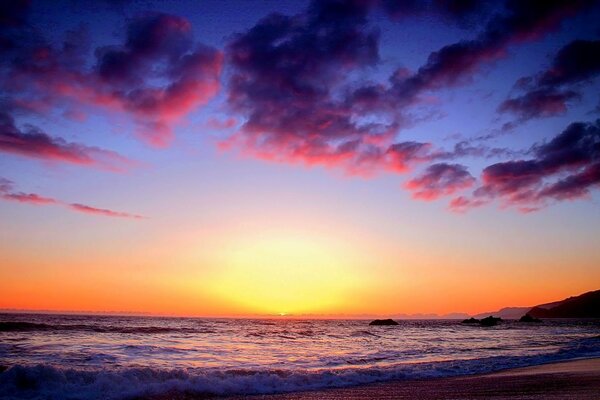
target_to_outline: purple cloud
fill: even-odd
[[[56,199],[39,195],[40,194],[19,192],[14,190],[14,183],[7,179],[0,177],[0,199],[33,205],[60,205],[77,212],[95,215],[113,217],[135,219],[143,219],[144,217],[139,215],[123,212],[115,211],[107,209],[102,209],[78,203],[66,203]]]
[[[167,145],[172,136],[172,124],[197,107],[205,104],[219,91],[219,80],[222,64],[222,56],[216,49],[202,45],[193,45],[190,22],[180,17],[164,14],[156,14],[134,20],[128,27],[125,45],[117,47],[108,47],[97,49],[96,81],[91,93],[75,90],[73,94],[77,97],[93,103],[110,107],[130,113],[138,120],[141,136],[153,145],[162,146]],[[164,81],[161,85],[151,82]]]
[[[457,192],[473,186],[475,182],[475,178],[470,174],[465,166],[458,164],[437,163],[429,166],[421,175],[408,181],[405,186],[408,190],[413,191],[413,198],[429,201],[438,199],[439,197],[451,195]]]
[[[426,64],[413,73],[399,68],[386,83],[348,81],[346,77],[365,72],[379,64],[379,34],[367,24],[367,16],[377,2],[359,0],[346,2],[332,0],[311,3],[307,11],[295,16],[273,14],[261,20],[251,29],[235,37],[227,46],[226,53],[232,72],[227,86],[228,104],[232,110],[246,119],[240,129],[221,143],[222,148],[238,148],[245,154],[274,161],[339,166],[352,172],[358,165],[389,169],[389,161],[394,155],[394,144],[398,130],[414,123],[407,110],[419,103],[423,93],[465,83],[484,65],[505,56],[507,47],[513,44],[537,39],[557,28],[563,19],[573,15],[585,5],[586,1],[564,2],[528,2],[508,1],[501,7],[492,8],[475,2],[429,2],[425,4],[412,2],[398,4],[391,2],[380,3],[388,13],[436,13],[458,19],[472,15],[486,16],[484,29],[475,39],[451,44],[431,54]],[[407,171],[403,166],[396,171]]]
[[[185,18],[164,14],[150,14],[132,20],[128,27],[124,45],[95,48],[96,64],[90,69],[86,63],[90,48],[85,29],[68,33],[61,44],[51,44],[31,23],[0,28],[0,83],[9,108],[41,113],[64,109],[66,113],[82,118],[81,105],[89,105],[113,112],[124,113],[132,117],[137,124],[139,137],[156,146],[166,146],[172,138],[174,125],[193,110],[207,103],[218,91],[220,86],[219,79],[222,67],[222,54],[214,48],[194,43],[190,24]]]
[[[482,183],[474,192],[472,198],[455,199],[452,204],[459,208],[467,208],[473,205],[480,205],[498,199],[506,207],[516,207],[522,211],[528,212],[546,206],[550,200],[576,199],[589,195],[590,190],[600,185],[600,119],[592,123],[572,123],[561,133],[548,142],[536,145],[532,149],[534,159],[516,160],[492,164],[484,169],[482,175]]]
[[[551,88],[542,88],[530,91],[521,96],[505,100],[499,107],[498,111],[502,113],[509,112],[516,115],[523,121],[534,118],[549,117],[563,114],[567,111],[569,103],[581,99],[581,94],[571,90],[562,91]]]
[[[0,152],[10,153],[26,157],[39,159],[54,162],[60,162],[97,167],[115,171],[121,171],[133,165],[133,162],[115,152],[72,142],[68,142],[61,138],[52,137],[35,127],[29,127],[24,131],[16,127],[13,119],[9,114],[0,112]]]
[[[377,65],[378,59],[378,31],[368,28],[366,17],[370,7],[366,1],[326,1],[311,3],[307,12],[291,17],[278,14],[269,15],[248,31],[236,37],[228,44],[226,53],[233,71],[228,83],[228,103],[232,110],[247,118],[236,138],[229,141],[263,158],[287,158],[291,161],[325,164],[355,158],[347,151],[369,153],[372,149],[371,142],[382,140],[390,133],[395,121],[368,120],[367,115],[359,119],[354,109],[360,106],[343,95],[348,89],[347,75]]]
[[[534,77],[524,77],[517,82],[517,86],[526,90],[525,94],[505,100],[497,110],[502,113],[511,113],[519,117],[520,122],[535,118],[552,117],[566,112],[570,103],[581,98],[580,87],[578,87],[580,83],[594,79],[600,74],[600,40],[575,40],[560,49],[554,58],[550,67]]]
[[[557,1],[542,1],[536,2],[506,1],[505,10],[498,12],[489,20],[481,34],[474,40],[463,41],[446,46],[430,55],[426,64],[420,68],[416,73],[407,77],[401,74],[401,79],[393,79],[394,91],[396,95],[408,101],[424,91],[452,86],[463,83],[472,79],[472,74],[478,71],[482,66],[505,56],[507,47],[512,44],[538,39],[548,33],[556,29],[565,18],[573,15],[590,2],[582,1],[565,2]]]

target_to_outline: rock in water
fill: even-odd
[[[520,318],[519,321],[520,322],[524,322],[529,323],[533,322],[537,323],[542,322],[542,320],[531,316],[532,315],[526,314]]]
[[[488,316],[488,317],[481,319],[480,323],[482,327],[483,326],[494,326],[498,324],[498,323],[503,320],[501,318],[497,318],[492,316]]]
[[[398,322],[395,321],[391,319],[376,319],[369,323],[369,325],[379,326],[383,326],[398,325]]]
[[[476,324],[480,323],[480,320],[472,317],[471,318],[463,320],[462,323],[473,324],[478,323]]]

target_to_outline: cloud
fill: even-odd
[[[586,81],[595,77],[600,73],[600,40],[575,40],[560,49],[553,61],[551,68],[541,74],[538,79],[540,85],[551,86],[570,84]]]
[[[451,195],[458,191],[466,189],[473,186],[475,182],[475,178],[470,174],[465,166],[458,164],[437,163],[429,166],[421,175],[408,181],[404,186],[409,190],[413,192],[413,198],[429,201],[438,199],[439,197]]]
[[[497,2],[431,0],[427,1],[327,0],[311,2],[306,10],[292,17],[276,13],[264,17],[250,29],[230,37],[224,51],[195,42],[190,22],[182,17],[160,13],[148,13],[129,20],[121,44],[94,48],[84,27],[67,33],[62,41],[50,41],[27,20],[26,2],[9,5],[0,22],[0,81],[5,109],[17,117],[26,112],[51,113],[83,121],[89,108],[129,116],[139,138],[157,147],[167,146],[173,138],[174,128],[194,110],[208,103],[219,91],[223,69],[227,107],[232,114],[208,121],[206,126],[225,135],[218,146],[264,160],[339,168],[348,174],[369,175],[376,172],[407,173],[419,165],[430,165],[405,185],[416,198],[427,200],[453,195],[474,185],[476,180],[462,164],[449,163],[467,157],[511,159],[488,167],[482,172],[481,183],[472,196],[455,197],[450,207],[459,211],[500,199],[504,203],[530,209],[544,205],[546,201],[580,197],[588,192],[596,170],[593,163],[558,168],[551,173],[540,145],[531,151],[531,160],[520,152],[462,141],[447,150],[437,148],[430,142],[399,138],[400,131],[430,118],[434,92],[466,84],[518,44],[538,40],[560,27],[563,20],[572,16],[592,2],[584,0],[527,2],[512,0]],[[595,41],[576,41],[561,50],[548,70],[520,82],[524,95],[504,101],[499,110],[525,119],[559,114],[581,97],[576,85],[596,76],[598,70]],[[379,31],[368,20],[377,7],[393,19],[416,15],[431,16],[472,28],[473,37],[437,49],[414,72],[400,66],[387,79],[379,73],[384,65],[379,54]],[[127,164],[118,154],[51,136],[36,127],[20,127],[7,115],[0,133],[0,151],[38,159],[109,168]],[[134,215],[79,204],[59,202],[75,211],[107,216],[138,217]],[[5,192],[13,200],[35,203],[35,194]]]
[[[52,137],[35,127],[30,126],[24,131],[16,127],[12,116],[4,112],[0,112],[0,152],[10,153],[26,157],[55,162],[60,162],[97,167],[114,171],[121,171],[131,166],[133,162],[115,152],[72,142],[68,142],[61,138]]]
[[[381,5],[383,9],[388,15],[394,19],[400,19],[412,16],[428,15],[439,16],[448,21],[463,26],[469,27],[475,25],[488,17],[493,3],[475,0],[433,0],[429,1],[423,0],[406,0],[402,1],[394,0],[382,0]]]
[[[177,16],[155,13],[136,18],[129,23],[124,44],[117,46],[106,46],[95,49],[96,62],[90,69],[89,64],[90,39],[84,28],[68,32],[63,42],[52,44],[31,24],[23,24],[0,29],[0,83],[8,107],[22,111],[48,113],[63,109],[67,113],[81,119],[83,105],[128,115],[136,122],[138,137],[155,146],[166,146],[172,138],[174,125],[193,110],[207,103],[219,91],[219,80],[222,67],[222,55],[217,49],[194,42],[190,23],[185,19]]]
[[[97,104],[117,108],[130,113],[139,121],[141,136],[154,145],[161,146],[167,145],[172,136],[172,124],[196,108],[207,103],[219,90],[219,81],[222,65],[222,54],[215,49],[201,44],[194,45],[189,21],[181,17],[165,14],[155,14],[133,20],[128,28],[126,40],[124,46],[99,48],[95,51],[98,59],[95,69],[96,86],[91,94],[75,91],[75,94]],[[152,83],[157,81],[164,81],[162,85]]]
[[[430,150],[432,145],[430,143],[426,143],[411,141],[406,141],[408,142],[395,143],[388,148],[386,152],[387,158],[385,161],[388,169],[400,173],[409,171],[414,164],[427,161],[431,159],[431,155]]]
[[[522,152],[500,147],[495,147],[479,144],[474,145],[472,142],[478,140],[477,138],[470,140],[463,140],[456,143],[451,151],[441,150],[437,150],[429,155],[429,158],[434,161],[462,159],[466,157],[487,158],[485,159],[496,158],[512,158],[522,154]]]
[[[145,217],[137,215],[123,212],[119,212],[111,210],[97,208],[82,204],[77,203],[68,204],[70,208],[78,212],[95,215],[123,218],[142,219]]]
[[[554,58],[550,67],[546,70],[539,73],[534,77],[523,77],[515,84],[526,91],[522,95],[505,100],[497,110],[501,113],[511,113],[517,116],[521,122],[536,118],[552,117],[566,112],[570,103],[582,99],[580,83],[592,80],[600,74],[600,40],[574,40],[560,49]]]
[[[455,199],[450,205],[457,209],[464,209],[474,205],[480,205],[498,199],[504,207],[515,207],[522,211],[529,212],[544,207],[551,201],[576,199],[588,196],[591,190],[600,185],[600,119],[590,123],[579,122],[570,124],[566,129],[548,142],[535,145],[532,149],[533,158],[496,163],[485,168],[482,173],[482,183],[474,192],[472,198]]]
[[[56,199],[39,195],[40,194],[19,192],[14,190],[14,183],[7,179],[0,177],[0,198],[4,200],[13,201],[34,205],[58,205],[66,207],[74,211],[89,214],[103,216],[134,219],[143,219],[144,217],[134,214],[92,207],[87,205],[76,203],[66,203]]]
[[[369,168],[405,172],[409,169],[401,162],[393,166],[396,137],[400,130],[415,123],[416,119],[410,113],[410,109],[422,103],[422,96],[427,92],[466,83],[485,65],[505,56],[507,47],[513,44],[539,39],[559,26],[562,20],[576,13],[587,2],[530,2],[508,1],[502,6],[483,5],[478,2],[387,2],[379,3],[388,14],[393,16],[423,13],[435,13],[459,20],[480,16],[486,21],[483,30],[475,39],[458,42],[444,47],[430,55],[426,63],[414,73],[400,67],[386,82],[373,82],[365,77],[379,65],[379,33],[368,24],[367,18],[376,2],[359,0],[346,2],[331,0],[311,3],[306,12],[293,16],[274,14],[265,17],[249,30],[234,37],[226,47],[226,57],[232,70],[227,85],[228,104],[231,110],[245,119],[239,130],[222,141],[221,147],[241,149],[242,153],[273,161],[342,167],[346,171]],[[479,154],[489,154],[488,150],[478,149]]]
[[[379,33],[367,26],[368,1],[325,1],[312,3],[306,12],[295,16],[269,15],[248,31],[235,37],[228,45],[226,52],[232,71],[228,84],[228,104],[233,111],[247,118],[235,138],[229,142],[263,158],[274,158],[313,164],[341,163],[360,156],[352,153],[369,153],[373,148],[369,140],[381,140],[390,133],[396,121],[384,121],[367,112],[359,116],[354,110],[361,105],[346,98],[350,75],[376,65],[379,61],[378,46]]]
[[[529,3],[507,1],[503,10],[478,9],[476,4],[455,10],[457,19],[469,15],[490,15],[482,31],[475,39],[458,42],[444,47],[430,55],[426,63],[414,73],[400,68],[390,77],[388,84],[369,82],[349,83],[345,78],[368,72],[379,64],[378,46],[379,36],[367,23],[371,2],[312,2],[307,12],[294,16],[270,15],[246,32],[235,37],[227,46],[226,55],[232,69],[228,87],[228,104],[233,111],[246,118],[240,129],[222,141],[221,148],[238,148],[245,154],[271,161],[340,167],[351,173],[368,174],[379,169],[404,174],[420,163],[432,163],[423,174],[408,181],[405,186],[417,199],[430,200],[453,195],[476,184],[476,180],[462,165],[439,162],[467,157],[499,158],[514,157],[520,153],[505,149],[459,142],[449,151],[435,149],[431,143],[412,141],[396,142],[397,131],[411,123],[406,110],[419,103],[424,93],[466,83],[485,65],[505,56],[508,47],[514,44],[538,39],[557,28],[563,19],[574,14],[586,2],[543,2]],[[403,3],[400,13],[445,12],[438,3],[429,3],[421,10],[419,4]],[[450,206],[455,210],[481,205],[489,201],[483,198],[471,199],[461,197]],[[551,104],[547,102],[537,107],[557,107],[577,97],[576,93],[565,92]],[[535,105],[537,100],[534,94],[523,100]],[[390,3],[384,3],[387,11],[392,12]],[[506,108],[519,106],[507,103]]]
[[[28,10],[29,0],[15,0],[0,3],[0,27],[9,27],[20,26],[24,24],[26,20],[26,15]]]
[[[57,202],[55,199],[41,196],[33,193],[24,193],[21,192],[17,193],[8,193],[2,194],[2,198],[6,200],[10,200],[19,202],[24,203],[29,203],[39,205],[56,204]]]
[[[474,208],[479,207],[490,202],[484,199],[470,198],[466,196],[459,196],[452,199],[449,204],[448,209],[453,212],[458,213],[463,213],[468,211]]]
[[[522,122],[534,118],[550,117],[563,114],[567,111],[569,103],[581,99],[581,95],[575,91],[569,90],[563,91],[552,88],[543,88],[530,91],[523,95],[505,100],[498,108],[498,112],[505,113],[509,112],[518,116]]]
[[[484,29],[476,39],[461,41],[444,47],[430,55],[425,65],[421,67],[415,74],[408,76],[401,74],[401,79],[394,79],[394,91],[397,96],[403,97],[405,102],[409,101],[424,91],[443,88],[465,83],[471,81],[473,73],[478,71],[482,66],[505,56],[507,47],[513,44],[539,39],[559,26],[563,19],[573,15],[587,3],[583,1],[564,2],[556,1],[523,2],[515,0],[505,2],[504,11],[497,11],[494,17],[489,20]]]

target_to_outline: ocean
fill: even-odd
[[[404,320],[397,326],[369,326],[367,320],[254,319],[225,319],[24,314],[0,314],[0,378],[0,399],[117,399],[190,396],[275,393],[347,386],[398,379],[402,380],[475,374],[556,361],[600,356],[600,320],[557,320],[534,324],[506,321],[495,327],[469,326],[455,320]]]

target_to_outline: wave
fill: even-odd
[[[82,370],[46,365],[27,366],[23,365],[12,366],[0,374],[0,399],[81,399],[85,400],[108,399],[114,400],[168,396],[172,398],[186,398],[205,395],[243,395],[301,391],[333,387],[342,387],[391,380],[418,379],[488,373],[504,369],[534,365],[577,358],[600,356],[600,338],[588,338],[572,342],[568,347],[552,353],[526,356],[499,356],[476,359],[398,364],[384,367],[367,366],[312,370],[292,369],[219,369],[203,368],[167,369],[146,367]]]
[[[178,332],[185,333],[214,333],[209,329],[200,329],[185,327],[170,327],[148,326],[135,326],[127,327],[119,326],[97,325],[75,324],[52,324],[25,322],[10,322],[0,322],[0,332],[20,332],[43,331],[85,331],[99,333],[126,333],[149,334]]]
[[[351,336],[355,337],[370,336],[377,337],[379,338],[380,336],[376,334],[366,330],[361,330],[351,333]]]

